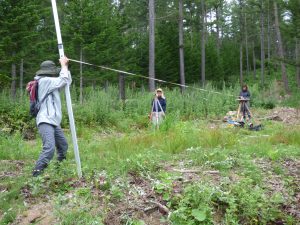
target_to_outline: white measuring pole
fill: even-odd
[[[77,172],[80,179],[82,176],[81,164],[80,159],[76,132],[74,118],[73,114],[71,98],[69,85],[68,83],[65,87],[65,91],[67,108],[69,117],[70,127],[71,131],[75,157],[77,168]],[[64,50],[62,40],[60,27],[57,9],[56,0],[51,0],[54,19],[56,32],[57,37],[59,54],[60,58],[64,57]]]
[[[155,101],[156,115],[156,128],[159,129],[159,122],[158,107],[158,100],[156,95]]]

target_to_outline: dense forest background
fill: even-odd
[[[239,0],[235,1],[213,0],[70,0],[57,1],[64,44],[66,53],[69,58],[81,60],[99,65],[103,65],[181,84],[197,84],[204,87],[209,82],[218,87],[239,83],[250,82],[263,86],[276,79],[280,82],[287,93],[300,87],[300,0]],[[16,96],[18,88],[23,89],[27,81],[31,80],[38,69],[41,61],[48,59],[58,62],[57,46],[56,37],[50,1],[32,0],[0,0],[0,83],[1,89],[10,89],[12,97]],[[115,83],[118,78],[116,73],[102,70],[92,67],[71,63],[74,84],[80,86],[102,85],[106,82]],[[148,87],[152,91],[155,87],[154,81],[133,77],[128,77],[135,85]]]

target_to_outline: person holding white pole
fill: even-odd
[[[70,128],[71,132],[73,145],[75,158],[76,162],[77,168],[78,177],[81,178],[82,177],[82,173],[81,164],[78,146],[77,139],[76,129],[75,126],[75,122],[73,114],[72,104],[70,92],[69,88],[69,84],[65,85],[65,90],[66,102],[69,119]],[[64,55],[64,50],[61,33],[59,20],[57,7],[56,2],[56,0],[51,0],[52,8],[54,19],[56,33],[58,46],[59,54],[60,58],[64,58],[65,54]]]
[[[37,161],[34,169],[32,175],[36,176],[40,175],[47,166],[54,155],[56,148],[57,152],[57,160],[60,162],[66,159],[66,155],[68,147],[68,144],[60,125],[62,118],[60,92],[67,84],[70,85],[72,81],[70,72],[68,69],[68,63],[69,61],[67,57],[63,57],[60,59],[61,69],[57,68],[54,62],[50,61],[43,61],[40,68],[41,69],[37,71],[34,79],[38,81],[38,99],[41,104],[36,119],[37,126],[42,139],[43,145],[42,151]]]
[[[157,128],[159,125],[162,121],[165,116],[166,110],[166,99],[161,88],[158,88],[155,93],[155,96],[153,100],[152,101],[152,108],[150,116],[151,119],[154,126],[155,125]]]

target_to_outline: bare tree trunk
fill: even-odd
[[[202,24],[201,41],[201,83],[202,87],[205,87],[205,79],[206,81],[205,74],[205,43],[206,39],[205,38],[206,28],[206,24],[205,17],[206,19],[205,4],[204,0],[202,0],[201,3],[201,9],[202,13],[201,14]]]
[[[296,58],[296,79],[298,87],[299,89],[300,87],[300,66],[299,51],[300,53],[299,41],[297,37],[296,40],[296,50],[295,54]]]
[[[104,91],[107,93],[108,92],[109,84],[108,80],[106,80],[104,84]]]
[[[191,24],[190,27],[190,47],[192,51],[193,49],[193,24]],[[191,11],[189,11],[189,14],[190,18],[193,18],[193,15]]]
[[[268,0],[268,16],[267,20],[268,25],[267,30],[268,30],[267,35],[267,46],[268,62],[268,75],[272,74],[271,73],[271,36],[270,19],[270,0]]]
[[[246,70],[247,68],[246,73],[248,77],[249,74],[249,57],[248,42],[248,38],[247,25],[246,14],[244,19],[245,27],[245,41],[246,57]]]
[[[120,100],[126,101],[125,100],[125,75],[121,73],[119,73],[119,96]]]
[[[155,74],[155,0],[149,0],[149,90],[153,92],[155,89],[155,80],[154,82]]]
[[[83,65],[84,64],[80,63],[80,104],[83,104]],[[83,59],[83,50],[81,45],[80,50],[80,60],[82,63]]]
[[[213,30],[213,23],[210,21],[213,21],[212,9],[209,9],[209,14],[210,28],[209,33],[212,34]]]
[[[141,90],[142,94],[146,93],[145,92],[145,88],[144,83],[142,83]]]
[[[205,12],[204,20],[205,28],[206,32],[208,32],[208,28],[207,23],[208,25],[207,20],[207,12],[205,2],[205,0],[203,0],[203,11],[201,12]],[[208,35],[205,35],[205,41],[206,43],[208,39]],[[202,10],[202,5],[201,8]],[[201,1],[202,3],[202,0]]]
[[[223,19],[223,4],[222,2],[220,9],[219,8],[220,12],[219,15],[221,15],[221,23],[222,21],[220,28],[219,26],[220,32],[220,43],[222,47],[222,42],[224,35]]]
[[[256,59],[255,50],[255,46],[253,42],[253,76],[255,80],[256,78]]]
[[[243,85],[243,45],[241,41],[240,46],[240,84]]]
[[[240,68],[240,84],[243,85],[243,35],[244,31],[243,16],[243,4],[242,0],[239,0],[239,21],[240,31],[239,35],[240,47],[240,64],[239,62]]]
[[[12,77],[11,86],[11,96],[14,100],[16,97],[16,65],[14,61],[15,52],[14,51],[12,55],[13,61],[11,67],[11,79]]]
[[[23,59],[21,59],[20,66],[20,93],[22,97],[23,95],[23,84],[24,70],[24,63]]]
[[[220,36],[220,9],[221,5],[218,5],[216,8],[216,29],[217,45],[217,51],[219,57],[220,54],[221,41]]]
[[[184,59],[184,45],[183,28],[183,0],[179,0],[179,46],[180,64],[180,82],[182,86],[181,87],[181,92],[183,92],[185,88],[184,86],[185,84],[185,76]]]
[[[278,2],[274,1],[274,9],[275,23],[275,27],[277,38],[278,48],[278,52],[280,59],[281,63],[282,79],[284,83],[285,90],[288,94],[290,92],[288,83],[288,79],[286,71],[286,67],[284,61],[284,52],[282,44],[281,34],[279,24],[278,12],[277,3]]]
[[[264,43],[264,19],[263,4],[263,0],[261,0],[261,10],[260,15],[261,19],[260,17],[261,27],[261,33],[260,37],[261,41],[261,85],[264,85],[264,68],[265,60]]]

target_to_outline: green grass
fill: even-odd
[[[147,116],[151,109],[152,93],[144,92],[128,88],[126,90],[126,101],[124,103],[118,99],[118,89],[114,86],[110,86],[106,92],[102,89],[98,87],[96,89],[88,88],[84,88],[84,101],[82,105],[78,102],[78,89],[72,87],[72,97],[74,116],[80,132],[80,125],[92,127],[96,129],[115,130],[122,132],[126,132],[130,129],[143,129],[149,126]],[[239,84],[221,89],[216,89],[211,84],[207,84],[206,91],[195,89],[187,89],[185,93],[181,94],[179,89],[172,89],[164,88],[165,94],[167,98],[167,107],[168,121],[179,120],[212,119],[220,119],[220,117],[230,110],[236,110],[237,106],[236,96],[239,94]],[[17,100],[10,99],[9,92],[4,90],[0,96],[0,120],[4,122],[1,126],[0,134],[11,134],[19,131],[24,138],[31,139],[37,134],[34,132],[35,122],[30,117],[28,112],[29,104],[27,95],[22,96],[18,96]],[[278,93],[279,91],[276,82],[270,82],[270,87],[263,89],[256,84],[250,85],[251,96],[251,107],[267,109],[275,107],[275,105],[299,107],[299,92],[295,89],[290,97],[282,100]],[[68,119],[66,107],[63,107],[63,114],[64,118],[62,126],[68,128]],[[165,124],[166,128],[161,129],[167,129],[168,123]]]
[[[297,190],[296,178],[290,175],[283,164],[287,160],[300,160],[300,128],[296,125],[287,125],[276,122],[264,122],[264,129],[259,132],[252,132],[245,129],[233,128],[210,121],[219,120],[227,111],[236,109],[235,97],[227,95],[239,93],[238,85],[220,91],[222,95],[189,90],[182,96],[177,89],[165,89],[168,103],[167,116],[159,130],[155,130],[149,123],[148,116],[152,94],[139,92],[126,88],[127,99],[125,104],[118,100],[118,92],[116,87],[109,87],[107,93],[100,89],[93,90],[88,88],[84,90],[84,104],[80,105],[77,98],[78,94],[76,89],[72,89],[73,105],[84,179],[78,182],[72,144],[68,126],[67,113],[63,106],[63,126],[70,145],[67,159],[57,170],[55,162],[51,163],[43,175],[37,178],[31,178],[31,170],[40,152],[42,144],[33,120],[28,116],[28,102],[25,96],[16,102],[10,100],[5,92],[0,95],[0,118],[2,122],[0,132],[0,191],[0,224],[9,224],[28,211],[29,206],[49,200],[53,208],[54,216],[60,224],[95,224],[104,224],[107,216],[124,201],[128,192],[135,198],[140,194],[129,182],[131,176],[135,176],[149,184],[154,192],[172,212],[169,217],[163,216],[159,219],[176,225],[189,224],[270,224],[282,221],[286,224],[295,224],[299,221],[283,210],[285,204],[297,204],[292,200]],[[263,90],[256,84],[250,86],[253,98],[251,105],[255,114],[265,115],[268,109],[276,105],[299,107],[299,94],[295,93],[289,98],[280,102],[272,88]],[[122,224],[144,224],[146,219],[137,214],[131,214],[123,210],[121,218]],[[171,169],[199,169],[199,177],[191,182],[183,182],[185,175]],[[284,192],[272,192],[266,181],[277,176],[283,181]],[[14,160],[20,160],[25,163],[22,170],[18,171]],[[267,172],[255,161],[261,160],[268,165]],[[182,190],[175,195],[176,182],[180,183]],[[219,171],[218,175],[205,174],[204,171]],[[207,90],[216,91],[214,87],[208,85]],[[286,202],[282,201],[284,195],[290,196]],[[24,192],[29,191],[30,197],[24,196]]]
[[[212,224],[219,219],[226,224],[262,224],[281,220],[293,225],[296,220],[282,211],[282,198],[280,193],[274,193],[268,196],[264,181],[265,174],[252,160],[259,159],[274,162],[273,169],[276,175],[285,177],[286,171],[280,165],[284,159],[300,159],[299,146],[299,127],[295,126],[290,127],[273,123],[268,123],[265,130],[258,132],[250,132],[236,128],[210,128],[210,123],[199,120],[194,121],[176,121],[167,123],[158,132],[150,128],[121,132],[117,130],[111,130],[105,133],[103,129],[98,127],[93,128],[81,126],[78,127],[79,146],[84,176],[91,186],[83,187],[74,187],[76,180],[76,167],[71,145],[69,151],[68,160],[62,164],[58,172],[53,162],[41,178],[30,178],[30,170],[38,156],[41,144],[40,137],[35,141],[24,141],[19,133],[11,136],[1,136],[0,141],[1,151],[0,158],[8,160],[22,160],[26,163],[22,176],[17,178],[13,177],[4,178],[0,183],[9,190],[0,194],[0,210],[2,217],[2,225],[14,220],[17,215],[27,208],[22,204],[23,196],[19,194],[22,188],[27,187],[31,192],[33,200],[43,199],[47,196],[51,196],[56,210],[55,216],[63,224],[71,224],[75,219],[80,224],[101,224],[113,203],[124,198],[124,193],[128,188],[126,181],[128,173],[138,174],[143,177],[154,179],[153,188],[159,194],[163,194],[172,213],[169,219],[174,224],[186,224],[182,221],[190,221],[190,224],[197,224],[203,219],[203,224]],[[172,183],[180,174],[164,171],[164,165],[173,165],[177,168],[180,161],[188,168],[201,168],[201,170],[220,170],[221,182],[215,185],[207,176],[193,184],[188,184],[180,195],[172,196]],[[100,201],[89,191],[94,187],[104,191],[105,199]],[[107,186],[99,186],[99,174],[105,174]],[[1,167],[1,171],[15,171],[15,166],[9,165]],[[232,173],[239,177],[238,181],[232,182],[228,180]],[[139,218],[133,218],[129,216],[127,221],[138,221]],[[66,193],[74,193],[72,198],[66,198]],[[70,143],[71,143],[69,131],[65,130]],[[97,211],[100,203],[103,212]],[[119,183],[115,183],[117,178],[122,178]]]

